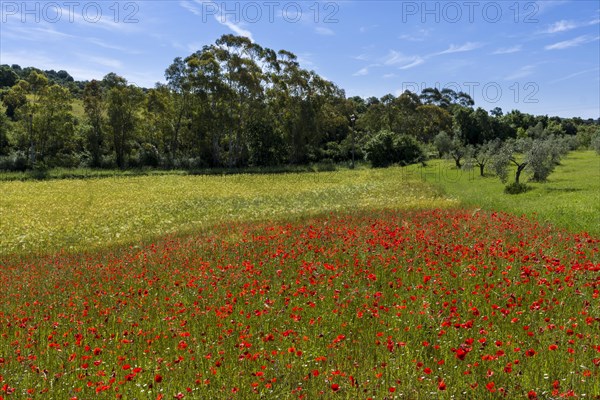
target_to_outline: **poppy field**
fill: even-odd
[[[509,399],[592,398],[600,397],[600,240],[583,233],[577,234],[507,214],[470,209],[338,212],[286,222],[226,222],[187,236],[166,237],[145,245],[97,252],[11,257],[2,262],[0,328],[0,398],[63,399],[115,398],[131,399],[216,398],[327,398],[354,399],[505,398]]]

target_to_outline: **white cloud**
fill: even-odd
[[[409,69],[415,67],[424,63],[426,61],[422,58],[417,56],[411,63],[399,67],[399,69],[404,70]]]
[[[427,37],[431,36],[430,35],[430,31],[426,29],[420,29],[414,34],[403,34],[399,36],[399,39],[408,41],[417,42],[425,41]]]
[[[577,28],[589,26],[596,25],[600,23],[600,18],[596,18],[590,21],[582,22],[578,22],[567,20],[562,20],[558,21],[551,25],[546,29],[540,32],[541,33],[550,34],[564,32],[572,30]]]
[[[507,81],[511,81],[524,78],[534,73],[535,69],[535,66],[531,65],[526,65],[517,70],[504,78]]]
[[[572,39],[555,43],[554,44],[545,46],[545,50],[561,50],[582,45],[583,44],[588,43],[599,40],[600,36],[596,36],[596,37],[588,35],[582,35]]]
[[[353,74],[353,76],[365,76],[369,74],[369,70],[368,67],[365,67],[361,69],[360,70]]]
[[[550,27],[543,32],[548,33],[553,33],[562,32],[577,28],[579,26],[572,21],[562,20],[558,21],[550,26]]]
[[[483,46],[483,44],[476,42],[468,42],[464,44],[459,46],[452,44],[450,45],[448,49],[444,50],[444,51],[433,54],[434,55],[440,55],[457,53],[462,52],[466,52],[474,50],[479,48]]]
[[[352,57],[354,58],[354,59],[362,61],[369,61],[369,56],[365,54],[361,54],[357,56]]]
[[[250,31],[246,30],[232,22],[231,22],[224,18],[221,18],[215,15],[215,20],[221,24],[227,27],[239,36],[243,36],[248,38],[252,41],[254,41],[252,34]]]
[[[519,52],[522,50],[522,46],[520,45],[516,45],[511,47],[505,48],[500,48],[493,52],[492,54],[498,55],[503,54],[509,54]]]
[[[90,38],[85,39],[89,42],[101,47],[108,49],[115,50],[128,54],[141,54],[142,52],[138,50],[132,49],[122,46],[115,45],[113,44],[107,43],[97,38],[90,37],[92,38]]]
[[[316,33],[320,35],[328,36],[335,35],[335,32],[331,29],[324,27],[316,27],[315,30]]]
[[[596,67],[596,68],[579,71],[565,76],[554,80],[549,82],[550,83],[552,84],[563,81],[568,80],[575,77],[589,73],[596,72],[597,74],[600,70],[600,68]]]
[[[248,38],[254,42],[254,40],[251,32],[237,24],[228,20],[227,15],[223,13],[220,7],[215,3],[210,3],[217,8],[217,12],[213,15],[215,20],[220,24],[225,26],[239,36],[243,36]],[[184,8],[195,15],[205,18],[201,11],[188,1],[183,0],[179,2],[180,6]],[[198,3],[202,4],[202,0],[194,0]]]

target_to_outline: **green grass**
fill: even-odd
[[[457,203],[438,194],[434,188],[415,179],[406,180],[400,167],[383,170],[348,170],[334,172],[207,176],[192,176],[170,175],[36,181],[18,181],[0,182],[1,199],[0,204],[0,254],[46,253],[62,250],[72,252],[147,241],[166,234],[190,232],[225,221],[258,221],[296,218],[338,211],[392,208],[402,209],[448,207]]]
[[[600,237],[600,157],[590,151],[572,153],[559,165],[545,184],[531,183],[533,189],[524,194],[508,195],[503,192],[504,185],[494,176],[480,178],[477,171],[458,171],[446,160],[431,161],[427,167],[413,166],[403,168],[344,170],[332,172],[263,174],[205,175],[191,176],[182,171],[125,171],[59,170],[49,171],[50,178],[74,178],[39,181],[32,180],[0,182],[0,255],[45,253],[63,250],[73,252],[148,241],[166,234],[183,234],[208,227],[223,221],[255,221],[292,219],[338,211],[394,208],[403,209],[463,206],[508,212],[529,217],[577,232],[584,231]],[[3,179],[18,179],[18,177],[5,175]]]
[[[545,183],[535,183],[523,181],[533,188],[527,192],[516,195],[505,194],[503,190],[504,186],[496,176],[479,177],[479,170],[461,171],[456,169],[453,162],[445,160],[431,161],[427,167],[411,166],[406,168],[406,175],[434,185],[452,198],[459,200],[462,205],[498,211],[504,211],[519,215],[524,214],[543,223],[549,223],[576,232],[585,231],[596,236],[600,236],[600,158],[594,151],[576,151],[565,157]],[[509,178],[514,181],[514,173]]]

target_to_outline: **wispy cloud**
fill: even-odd
[[[335,33],[332,29],[324,27],[316,27],[315,30],[316,33],[320,35],[329,36],[335,35]]]
[[[68,34],[58,31],[52,27],[27,27],[22,24],[20,25],[7,25],[5,29],[3,28],[2,36],[6,38],[15,38],[20,40],[24,40],[40,42],[45,42],[65,40],[70,40],[76,38],[76,36]]]
[[[115,45],[110,43],[106,43],[106,42],[99,39],[97,38],[91,37],[86,39],[87,41],[100,47],[112,50],[116,50],[127,54],[131,54],[133,55],[142,53],[141,51],[122,46]]]
[[[550,83],[552,84],[571,79],[578,76],[594,72],[598,73],[600,70],[599,66],[595,68],[589,69],[588,69],[576,72],[565,76],[554,80],[549,82]]]
[[[515,45],[515,46],[504,48],[500,48],[494,51],[492,54],[497,55],[505,54],[509,54],[519,52],[522,50],[522,46],[520,45]]]
[[[422,57],[417,55],[407,56],[401,53],[394,50],[391,50],[388,54],[382,61],[384,65],[391,66],[396,66],[400,69],[408,69],[424,63],[425,59]]]
[[[357,56],[352,57],[354,58],[354,59],[362,61],[368,61],[370,59],[368,55],[364,54],[361,54]]]
[[[583,27],[596,25],[600,23],[600,18],[596,18],[588,21],[578,21],[578,22],[570,20],[561,20],[556,22],[540,32],[546,34],[551,34],[569,31],[575,29]]]
[[[227,20],[226,18],[221,18],[217,16],[215,16],[215,20],[221,24],[225,26],[235,33],[240,36],[243,36],[248,38],[252,41],[254,41],[253,37],[251,32],[232,22]]]
[[[562,41],[549,45],[545,46],[545,50],[561,50],[582,45],[588,43],[599,40],[600,36],[582,35],[570,40]]]
[[[555,33],[562,32],[570,30],[575,29],[578,25],[572,21],[562,20],[556,22],[547,28],[544,32],[547,33]]]
[[[535,72],[535,66],[533,65],[527,65],[520,68],[511,74],[503,78],[507,81],[511,81],[524,78],[528,76],[529,76]]]
[[[243,28],[242,26],[231,21],[227,18],[227,14],[224,14],[221,9],[217,3],[211,3],[217,8],[217,12],[213,15],[215,20],[220,24],[225,26],[239,36],[243,36],[248,38],[254,42],[252,33],[248,30]],[[195,15],[205,17],[199,9],[192,3],[188,1],[183,0],[179,2],[180,6],[187,10]],[[201,4],[203,2],[200,0],[195,0],[196,2]]]
[[[416,42],[421,42],[426,40],[430,35],[430,31],[427,29],[419,29],[416,33],[412,34],[403,34],[399,36],[399,39],[407,41]]]
[[[369,68],[367,67],[365,67],[361,69],[353,74],[353,76],[365,76],[369,74]]]
[[[384,74],[382,77],[385,79],[390,79],[398,76],[396,75],[398,74],[392,73],[387,73],[389,74]]]
[[[483,45],[482,43],[474,42],[468,42],[466,43],[458,46],[453,44],[450,45],[449,48],[443,51],[436,53],[432,54],[436,56],[439,55],[450,54],[471,51],[482,47]]]

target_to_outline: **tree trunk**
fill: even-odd
[[[483,177],[484,177],[484,169],[485,165],[483,164],[479,164],[480,172],[480,176]]]
[[[456,167],[459,169],[463,168],[462,167],[461,162],[460,164],[461,157],[454,157]]]
[[[519,183],[520,176],[525,167],[526,167],[527,163],[522,163],[524,164],[519,164],[517,167],[517,169],[515,177],[515,182],[518,183]]]

